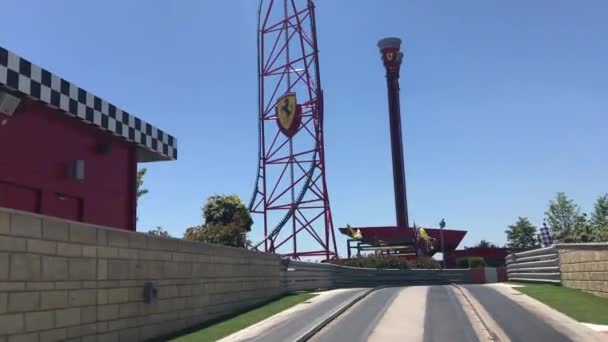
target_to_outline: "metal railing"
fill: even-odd
[[[525,281],[547,283],[561,283],[561,277],[559,265],[559,253],[554,245],[549,247],[522,252],[510,254],[506,257],[508,280]]]
[[[283,286],[287,292],[320,289],[333,288],[334,286],[336,274],[335,265],[297,261],[290,261],[286,264],[287,268],[283,272]]]
[[[436,284],[463,283],[469,282],[466,269],[444,270],[421,269],[403,270],[360,268],[341,266],[330,264],[295,261],[290,261],[284,266],[283,277],[283,285],[287,292],[318,289],[323,288],[350,287],[372,287],[384,285],[403,285]]]

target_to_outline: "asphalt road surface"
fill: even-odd
[[[429,288],[427,295],[427,303],[424,327],[424,342],[429,342],[452,341],[456,342],[461,341],[479,341],[471,325],[460,304],[456,299],[452,289],[446,286],[434,286]]]
[[[316,334],[310,341],[318,342],[365,341],[377,342],[382,341],[461,342],[480,341],[472,325],[473,313],[465,313],[462,302],[457,299],[455,286],[417,286],[387,288],[376,291],[352,307]],[[554,329],[541,318],[533,314],[492,287],[474,285],[465,287],[492,318],[511,342],[563,342],[572,340]]]
[[[311,328],[315,326],[324,318],[327,313],[332,311],[361,294],[365,289],[354,289],[341,292],[318,304],[299,312],[294,317],[279,323],[259,334],[254,338],[243,339],[243,341],[270,342],[281,342],[292,341],[298,336],[300,336]]]
[[[313,335],[308,341],[315,342],[357,342],[361,341],[380,342],[402,341],[411,342],[465,342],[487,341],[489,337],[486,326],[500,337],[501,342],[562,342],[575,340],[587,342],[594,339],[577,330],[564,330],[564,324],[558,325],[560,332],[553,327],[556,323],[555,318],[548,320],[546,312],[536,310],[532,313],[528,302],[519,300],[519,293],[502,287],[475,285],[463,285],[464,291],[450,285],[387,287],[372,292],[349,308]],[[224,341],[228,342],[245,341],[285,342],[294,341],[310,331],[339,308],[360,296],[365,289],[342,290],[329,291],[321,295],[317,301],[297,307],[291,312],[265,322],[263,326],[251,329]],[[563,331],[575,331],[576,337],[570,338],[564,335]],[[580,326],[575,321],[568,323]],[[546,321],[553,321],[552,326]]]
[[[392,341],[397,339],[402,340],[420,340],[426,342],[438,342],[442,341],[465,342],[478,340],[462,308],[449,287],[445,286],[432,286],[430,287],[406,288],[397,287],[381,289],[373,293],[347,311],[340,317],[317,334],[311,341],[325,342],[334,341]],[[388,312],[389,308],[399,299],[403,300],[393,312]],[[407,320],[398,318],[406,315],[406,311],[415,315]],[[385,314],[397,316],[384,319]],[[392,330],[387,335],[382,330]]]
[[[486,310],[500,326],[512,342],[542,341],[559,342],[563,342],[572,341],[568,337],[564,336],[546,323],[522,307],[494,289],[486,286],[464,286],[483,306]]]
[[[382,316],[398,294],[401,288],[385,288],[372,293],[351,308],[315,336],[311,341],[325,342],[334,341],[366,341]]]

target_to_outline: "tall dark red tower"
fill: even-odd
[[[393,171],[395,204],[397,224],[397,228],[408,228],[409,224],[407,204],[405,177],[405,170],[403,152],[402,134],[399,93],[399,84],[400,68],[404,53],[400,52],[401,40],[398,38],[384,38],[378,42],[386,72],[387,85],[389,108],[390,130]]]

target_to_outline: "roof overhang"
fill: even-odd
[[[0,46],[0,87],[18,96],[28,98],[55,109],[68,116],[91,125],[98,129],[112,134],[138,147],[138,162],[144,162],[177,159],[177,139],[171,135],[157,128],[122,109],[61,78],[17,55],[5,49]]]
[[[374,245],[396,245],[404,243],[411,243],[415,237],[415,233],[414,228],[405,229],[389,226],[384,226],[382,227],[351,227],[352,229],[361,231],[361,240],[362,242]],[[447,229],[443,229],[443,235],[446,252],[454,251],[467,233],[465,230]],[[437,228],[425,228],[424,229],[430,237],[436,241],[440,241],[441,235],[441,229]],[[342,234],[349,236],[349,229],[345,227],[339,229]]]

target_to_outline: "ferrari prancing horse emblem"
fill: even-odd
[[[293,136],[297,131],[301,122],[301,110],[299,105],[298,105],[295,93],[287,93],[279,98],[276,103],[275,108],[278,126],[282,133],[289,137]]]

